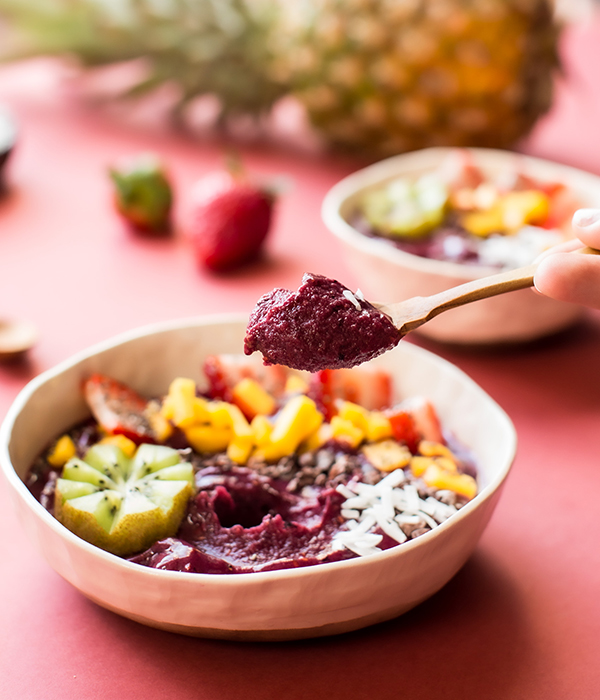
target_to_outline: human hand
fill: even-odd
[[[600,309],[600,255],[572,255],[569,251],[577,250],[582,244],[600,250],[600,209],[580,209],[573,215],[573,227],[578,238],[549,250],[539,261],[534,277],[535,288],[541,293],[558,300],[584,305],[596,309]]]

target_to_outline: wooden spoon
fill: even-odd
[[[403,336],[419,327],[442,312],[482,299],[517,290],[532,287],[537,262],[528,266],[507,271],[468,282],[427,297],[414,297],[401,302],[393,303],[378,303],[372,302],[377,309],[388,316]],[[573,251],[577,253],[600,255],[600,251],[588,247]]]
[[[35,327],[30,322],[22,320],[0,320],[0,361],[12,360],[17,358],[31,348],[38,341],[38,333]]]

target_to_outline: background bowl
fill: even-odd
[[[31,463],[52,439],[88,415],[80,390],[82,379],[96,370],[125,382],[144,395],[164,394],[174,376],[190,376],[202,384],[201,367],[207,354],[240,352],[247,319],[225,317],[189,320],[137,330],[86,351],[34,379],[21,392],[10,409],[0,431],[0,461],[20,519],[32,540],[57,572],[90,599],[119,614],[151,626],[185,634],[218,638],[271,640],[301,638],[339,633],[389,619],[410,609],[436,592],[457,572],[471,554],[494,509],[514,457],[516,440],[513,424],[495,402],[455,366],[406,342],[374,362],[392,372],[397,396],[426,395],[438,409],[443,424],[472,449],[480,467],[480,493],[449,520],[431,532],[398,547],[370,557],[305,568],[240,575],[208,575],[155,570],[127,562],[79,539],[54,519],[30,493],[22,482]]]
[[[340,241],[347,265],[356,277],[362,291],[368,299],[383,302],[399,301],[416,296],[429,296],[461,283],[498,272],[493,268],[433,260],[401,251],[385,240],[365,236],[348,223],[364,193],[400,176],[416,178],[437,168],[454,148],[435,148],[413,152],[384,160],[348,176],[332,188],[325,197],[322,208],[322,217],[327,227]],[[420,328],[417,332],[438,341],[455,343],[476,344],[528,341],[566,328],[582,316],[584,309],[576,305],[558,302],[542,296],[530,289],[526,289],[473,303],[445,312]],[[475,163],[487,174],[492,176],[511,167],[518,167],[534,178],[563,183],[572,191],[584,207],[600,207],[600,177],[573,168],[510,152],[485,149],[468,149]]]

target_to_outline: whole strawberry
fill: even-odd
[[[257,258],[270,229],[275,198],[274,192],[253,183],[243,176],[226,171],[218,171],[210,174],[198,181],[192,195],[189,235],[199,265],[217,272],[221,272],[233,270]]]
[[[117,210],[134,231],[148,235],[157,235],[169,232],[171,227],[170,217],[173,199],[171,185],[162,165],[156,157],[144,154],[119,167],[110,168],[109,172],[115,188],[114,197]]]

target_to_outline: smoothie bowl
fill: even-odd
[[[325,224],[339,240],[348,265],[357,278],[362,293],[370,300],[390,302],[435,294],[453,286],[503,270],[528,265],[543,251],[572,237],[571,218],[576,208],[600,206],[600,177],[554,163],[509,152],[486,149],[465,149],[433,148],[393,157],[354,173],[335,185],[324,198],[322,213]],[[584,312],[580,307],[550,300],[528,289],[484,300],[452,310],[421,327],[417,332],[440,342],[478,344],[527,341],[559,331],[577,321]]]
[[[88,598],[118,614],[154,627],[190,635],[230,639],[277,640],[322,636],[353,630],[398,616],[434,594],[460,569],[475,548],[497,502],[514,457],[517,439],[511,422],[494,401],[456,367],[407,342],[351,373],[342,380],[347,397],[324,419],[326,394],[309,399],[312,375],[268,374],[267,393],[279,395],[268,383],[283,381],[291,397],[283,407],[270,407],[249,422],[230,406],[247,408],[264,394],[240,391],[251,376],[266,379],[260,362],[237,377],[235,398],[209,392],[222,392],[224,372],[206,374],[206,365],[223,369],[228,358],[241,352],[247,318],[215,317],[170,323],[137,330],[86,351],[33,380],[14,401],[0,432],[0,461],[22,524],[52,568]],[[102,496],[101,478],[71,478],[74,472],[89,473],[101,449],[113,456],[103,466],[110,484],[119,482],[117,462],[127,463],[127,484],[139,466],[147,467],[128,496],[130,504],[161,487],[158,503],[164,507],[167,494],[187,493],[188,505],[182,523],[123,549],[138,521],[124,519],[121,535],[108,541],[88,526],[91,508],[73,506]],[[111,428],[107,402],[97,401],[98,376],[114,382],[142,400],[144,410],[158,399],[160,417],[175,425],[168,434],[138,446],[135,441],[143,431],[139,420],[133,428]],[[273,451],[290,439],[276,440],[274,434],[287,421],[304,441],[298,457]],[[268,426],[270,413],[273,432],[260,449],[249,447],[247,425]],[[429,406],[419,439],[410,447],[405,421],[425,415],[417,406]],[[189,383],[196,417],[177,418]],[[445,483],[426,482],[421,466],[443,468]],[[231,421],[236,439],[219,443],[224,417]],[[32,484],[48,465],[57,473],[37,490]],[[359,423],[367,418],[377,437],[356,437]],[[41,492],[64,495],[57,511],[45,501]],[[93,511],[111,518],[117,508],[108,502]],[[338,431],[311,446],[307,443],[324,429]],[[85,441],[92,444],[89,452],[76,456]],[[326,452],[334,461],[321,465]],[[387,448],[372,456],[373,446]],[[382,401],[403,410],[383,408]],[[381,514],[391,507],[392,520]]]

